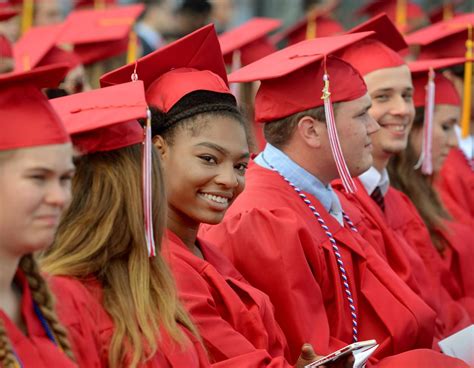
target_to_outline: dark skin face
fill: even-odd
[[[240,122],[230,117],[207,115],[202,115],[202,119],[207,119],[194,135],[190,129],[178,129],[170,145],[160,136],[155,137],[155,144],[161,151],[167,189],[169,211],[168,216],[168,227],[182,239],[189,247],[193,248],[200,223],[217,224],[222,220],[227,209],[244,188],[244,176],[249,158],[249,151],[245,131]]]

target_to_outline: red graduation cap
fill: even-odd
[[[261,81],[261,85],[256,95],[255,102],[255,119],[259,122],[271,122],[291,115],[298,112],[324,105],[332,153],[340,176],[347,192],[355,192],[356,189],[344,160],[337,135],[331,102],[350,101],[361,97],[368,92],[365,83],[357,70],[343,60],[332,55],[354,44],[374,35],[374,32],[362,32],[343,36],[325,37],[303,41],[272,54],[249,65],[229,75],[229,82],[240,82]]]
[[[143,80],[146,92],[146,98],[149,104],[157,107],[167,113],[182,97],[196,90],[204,90],[222,93],[230,93],[227,83],[226,71],[217,36],[213,24],[200,28],[200,29],[160,49],[137,60],[135,64],[130,64],[108,73],[101,77],[100,81],[102,86],[117,84],[129,81],[136,70],[138,79]]]
[[[240,64],[245,65],[249,64],[277,50],[267,38],[267,34],[275,30],[281,26],[281,21],[277,19],[267,18],[254,18],[239,26],[226,32],[219,36],[219,41],[224,59],[227,65],[232,64],[232,58],[236,51],[240,51]]]
[[[67,66],[61,65],[40,68],[24,73],[10,73],[0,74],[0,110],[2,114],[2,133],[0,137],[0,150],[7,150],[28,147],[65,143],[71,141],[60,119],[45,96],[41,92],[40,88],[57,86],[64,77],[67,71]]]
[[[55,99],[51,101],[55,109],[65,122],[66,128],[71,135],[74,145],[86,154],[114,150],[143,142],[143,205],[145,234],[147,242],[147,248],[149,256],[154,256],[156,252],[153,235],[151,177],[152,167],[152,149],[150,117],[145,98],[143,81],[135,81]],[[147,118],[147,122],[144,130],[136,120],[142,118]]]
[[[411,44],[420,45],[420,59],[455,57],[465,57],[464,75],[463,114],[461,123],[463,139],[470,134],[471,103],[473,64],[472,60],[474,56],[473,50],[474,42],[474,12],[457,16],[450,20],[437,23],[423,29],[410,35],[406,40]]]
[[[255,119],[259,122],[269,122],[280,119],[298,112],[324,105],[318,93],[323,89],[323,61],[325,56],[337,53],[357,42],[374,37],[375,32],[362,32],[354,34],[330,37],[325,37],[304,41],[276,52],[230,74],[229,79],[230,83],[241,82],[262,81],[261,85],[257,93],[255,103]],[[331,79],[331,96],[332,102],[347,101],[361,97],[366,91],[365,83],[358,72],[350,65],[336,57],[329,57],[327,65],[328,73]]]
[[[66,51],[56,46],[59,37],[64,28],[64,24],[53,25],[30,28],[14,45],[13,51],[15,62],[15,71],[26,71],[36,67],[60,63],[68,64],[71,70],[80,64],[80,60],[74,53]]]
[[[285,30],[284,30],[277,34],[271,39],[274,44],[276,44],[284,40],[288,40],[288,45],[292,45],[301,41],[318,37],[326,37],[344,33],[343,25],[331,18],[329,14],[323,14],[313,13],[299,20],[297,23]]]
[[[435,70],[463,63],[465,58],[452,58],[448,59],[440,59],[416,61],[409,64],[412,75],[414,90],[414,105],[417,107],[425,107],[423,131],[423,136],[422,153],[418,162],[415,168],[421,167],[422,174],[431,175],[433,172],[432,157],[431,152],[432,140],[433,120],[435,105],[444,104],[459,106],[461,102],[460,98],[453,84],[445,77],[441,74],[435,74]]]
[[[67,44],[74,45],[74,51],[80,58],[83,64],[87,65],[107,58],[119,55],[131,50],[133,44],[136,49],[136,41],[135,37],[131,37],[133,26],[136,20],[144,9],[144,4],[135,4],[135,5],[112,7],[100,10],[81,10],[73,11],[64,22],[65,26],[63,32],[58,40],[58,44]]]
[[[466,42],[469,38],[469,27],[474,27],[474,13],[470,13],[457,16],[449,20],[433,24],[410,34],[406,38],[407,43],[411,45],[416,45],[420,46],[420,52],[419,59],[425,59],[456,57],[464,57],[466,53]]]
[[[144,91],[144,87],[142,81],[136,81],[105,88],[80,93],[51,100],[52,105],[64,122],[66,128],[70,135],[75,146],[79,148],[81,153],[88,153],[113,150],[143,142],[144,138],[143,129],[136,119],[147,118],[147,106]]]
[[[386,13],[391,20],[396,24],[398,29],[402,32],[409,31],[411,28],[410,23],[422,21],[422,20],[426,19],[426,15],[421,6],[411,1],[403,0],[371,0],[357,11],[357,15],[368,15],[369,17],[373,17],[381,13]]]
[[[428,82],[430,69],[434,71],[456,65],[464,64],[466,58],[445,58],[443,59],[421,60],[408,63],[412,76],[414,88],[414,93],[413,98],[415,106],[417,107],[426,105],[426,86]],[[460,106],[461,100],[453,84],[445,77],[441,74],[437,73],[434,79],[435,87],[434,104],[444,104]]]
[[[402,36],[395,26],[385,14],[381,14],[354,28],[347,33],[354,34],[358,32],[363,32],[372,31],[376,32],[375,38],[365,40],[345,49],[341,57],[352,65],[363,75],[365,75],[375,70],[400,66],[406,64],[398,51],[405,49],[407,45]]]

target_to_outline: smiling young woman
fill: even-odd
[[[152,108],[152,129],[154,145],[160,151],[167,191],[168,207],[167,240],[163,247],[163,252],[169,263],[177,282],[179,295],[197,326],[210,357],[211,363],[242,367],[288,367],[292,366],[286,359],[288,350],[286,340],[274,317],[273,308],[267,295],[248,284],[228,260],[211,244],[202,240],[197,234],[201,224],[218,224],[223,218],[224,214],[244,188],[244,176],[249,158],[249,151],[244,120],[229,89],[219,44],[213,26],[207,26],[137,61],[138,78],[144,80],[147,102]],[[127,66],[103,76],[102,84],[122,83],[133,71],[133,67]],[[311,347],[304,347],[302,355],[297,363],[298,368],[317,358]]]
[[[167,115],[155,110],[152,121],[155,146],[161,151],[163,165],[166,173],[173,173],[165,175],[168,200],[168,228],[182,238],[188,238],[188,233],[197,233],[200,223],[216,224],[221,221],[227,209],[244,188],[244,176],[249,155],[243,119],[239,112],[231,95],[202,91],[196,91],[184,96]],[[200,108],[196,115],[178,121],[166,128],[166,121],[186,111],[193,103]],[[194,249],[195,234],[186,245]],[[214,108],[220,105],[220,110],[215,111]],[[199,101],[208,101],[200,105]]]
[[[461,295],[470,297],[474,296],[474,283],[472,282],[470,261],[474,258],[474,245],[471,234],[472,230],[468,225],[461,223],[458,218],[454,218],[440,196],[434,183],[451,149],[457,147],[457,140],[454,128],[460,119],[461,111],[461,100],[452,82],[439,73],[434,77],[432,82],[435,86],[431,127],[431,146],[427,157],[427,151],[423,148],[426,143],[426,116],[429,112],[426,103],[426,98],[428,82],[428,65],[431,69],[436,64],[443,65],[441,60],[414,62],[409,67],[418,71],[412,71],[415,89],[414,102],[417,109],[413,128],[409,136],[407,149],[392,159],[388,169],[394,186],[405,193],[412,200],[428,229],[432,240],[444,264],[454,277],[461,290]],[[430,171],[425,170],[425,161],[429,161]],[[423,163],[420,169],[417,165],[421,155]],[[447,65],[457,59],[446,59]],[[425,70],[417,70],[426,64]]]

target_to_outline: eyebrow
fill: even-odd
[[[390,92],[394,90],[394,88],[390,87],[386,87],[388,88],[384,88],[376,90],[373,92],[371,93],[374,94],[384,92]],[[407,90],[412,91],[413,89],[412,85],[407,87],[404,87],[403,90]]]
[[[195,145],[196,146],[201,146],[213,149],[219,152],[223,155],[230,155],[230,152],[226,149],[216,144],[209,142],[202,142]],[[241,159],[250,157],[250,153],[248,151],[244,153],[238,158]]]
[[[26,170],[29,171],[40,171],[45,172],[49,174],[53,174],[57,171],[55,170],[50,168],[38,166],[39,167],[31,167]],[[76,171],[76,168],[73,166],[63,171],[66,173],[71,173]]]

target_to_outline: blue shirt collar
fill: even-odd
[[[285,177],[302,190],[316,197],[328,212],[336,206],[337,207],[341,208],[339,200],[330,185],[325,185],[317,178],[292,160],[282,151],[268,143],[267,143],[264,149],[254,160],[257,164],[270,170],[272,166]]]

